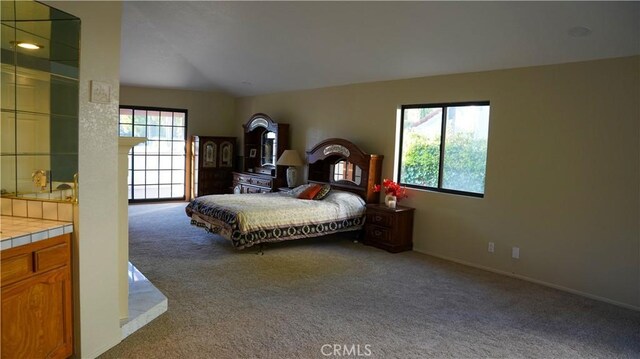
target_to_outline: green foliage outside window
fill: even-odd
[[[439,139],[429,139],[425,136],[415,133],[410,133],[408,137],[405,141],[406,148],[403,152],[404,156],[402,160],[401,179],[402,184],[403,183],[431,187],[437,187],[438,182],[439,150],[440,143]]]
[[[487,142],[483,139],[474,139],[470,133],[460,133],[453,136],[448,137],[446,141],[445,154],[445,159],[443,165],[443,182],[442,187],[457,190],[478,193],[484,193],[486,165]]]
[[[445,157],[443,164],[443,180],[442,187],[476,193],[483,193],[486,167],[487,142],[483,139],[475,139],[468,133],[457,133],[446,138]],[[405,140],[401,172],[401,183],[430,187],[438,187],[438,171],[440,152],[440,139],[431,139],[417,133],[409,133]]]

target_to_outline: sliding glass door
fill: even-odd
[[[130,201],[143,201],[185,199],[185,193],[186,173],[185,169],[186,159],[186,136],[187,110],[125,106],[120,106],[119,135],[126,137],[147,137],[147,141],[136,146],[129,153],[128,197]]]

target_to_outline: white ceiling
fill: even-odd
[[[219,90],[238,96],[244,96],[364,82],[579,61],[640,54],[640,2],[305,2],[158,2],[152,1],[134,2],[126,1],[123,6],[121,66],[121,83],[127,85],[202,90]],[[569,28],[584,25],[593,31],[588,37],[573,37],[568,34]]]

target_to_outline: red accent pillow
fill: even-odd
[[[322,186],[317,184],[315,184],[310,187],[304,190],[297,198],[300,199],[305,199],[310,200],[314,198],[320,190],[321,190]]]

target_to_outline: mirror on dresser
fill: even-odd
[[[261,166],[275,166],[276,162],[277,143],[276,138],[276,133],[272,131],[263,131],[263,135],[261,137]]]
[[[286,180],[285,172],[286,168],[276,165],[276,161],[288,146],[289,125],[284,123],[278,123],[264,113],[255,113],[244,125],[243,148],[240,172],[234,172],[234,193],[245,193],[268,192],[272,191],[279,187],[285,186]]]
[[[2,28],[1,63],[1,144],[0,159],[1,171],[0,186],[3,196],[45,199],[68,201],[74,200],[76,195],[74,178],[78,171],[78,90],[80,19],[37,2],[17,1],[2,1],[1,24]]]

